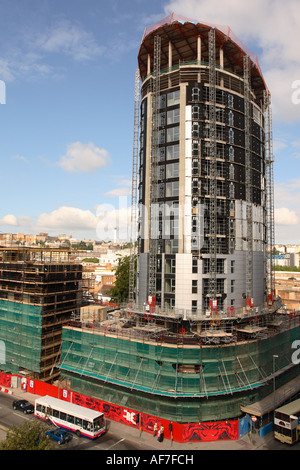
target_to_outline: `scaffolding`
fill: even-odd
[[[71,251],[17,247],[18,248],[1,248],[0,275],[0,340],[5,342],[6,348],[6,363],[1,365],[1,369],[16,373],[25,372],[33,378],[39,378],[45,380],[52,380],[59,371],[50,377],[54,362],[59,354],[61,345],[62,327],[79,309],[82,304],[81,293],[82,266],[71,262],[73,255]]]
[[[266,211],[267,233],[267,254],[268,258],[267,269],[267,289],[269,294],[274,294],[275,282],[272,258],[273,250],[275,242],[274,223],[274,181],[273,166],[274,162],[273,147],[272,122],[271,99],[270,94],[267,90],[264,92],[265,132],[265,151],[266,173]]]
[[[217,293],[217,281],[216,277],[217,271],[217,182],[216,178],[217,172],[217,164],[216,160],[217,156],[216,133],[216,49],[215,30],[214,28],[209,31],[209,127],[210,149],[210,170],[209,174],[210,180],[210,200],[209,204],[210,210],[210,228],[209,233],[210,241],[209,245],[210,249],[210,269],[209,292],[210,301],[216,301]]]
[[[161,48],[161,40],[160,36],[154,36],[154,43],[153,69],[152,90],[152,130],[151,153],[151,174],[150,197],[150,229],[149,252],[149,278],[148,295],[155,298],[156,296],[156,277],[157,259],[158,215],[157,213],[158,209],[157,205],[158,191],[158,170],[157,166],[158,160],[159,136],[158,137],[159,121],[159,107],[160,85],[160,70]]]
[[[246,298],[250,300],[253,296],[253,227],[252,204],[252,168],[251,155],[250,132],[250,116],[251,94],[251,84],[250,59],[247,55],[243,57],[244,73],[244,102],[245,110],[244,108],[245,124],[245,168],[246,176],[245,180],[246,190],[246,212],[247,234],[246,268]]]
[[[136,69],[135,78],[134,110],[134,124],[133,147],[132,181],[131,208],[131,238],[129,272],[129,304],[133,305],[135,301],[135,291],[136,269],[137,239],[137,203],[138,181],[138,162],[139,140],[139,118],[140,96],[140,80],[139,71]]]
[[[203,399],[202,404],[210,397],[214,406],[218,404],[220,415],[224,418],[227,412],[228,400],[232,399],[235,407],[239,411],[240,401],[240,391],[252,393],[256,390],[265,388],[272,379],[272,357],[280,343],[281,354],[278,360],[278,375],[292,367],[290,356],[290,338],[292,325],[295,336],[299,330],[299,318],[293,318],[291,323],[287,320],[284,327],[274,331],[271,326],[268,333],[257,348],[257,335],[254,331],[259,329],[258,325],[253,326],[253,332],[245,330],[251,325],[246,323],[232,326],[240,331],[238,340],[233,343],[223,345],[219,343],[201,344],[199,332],[175,335],[170,324],[152,322],[142,318],[136,319],[117,316],[116,318],[99,323],[71,323],[63,329],[63,340],[61,369],[63,376],[70,379],[81,391],[93,383],[93,396],[107,396],[111,403],[125,402],[129,397],[135,397],[143,411],[152,413],[156,402],[164,401],[166,409],[159,411],[170,418],[174,412],[177,420],[186,419],[190,412],[199,408],[198,399]],[[214,411],[207,408],[201,410],[201,420],[210,419]],[[221,334],[222,330],[213,329],[215,333]],[[177,401],[182,399],[181,406],[176,406]]]

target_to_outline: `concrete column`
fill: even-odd
[[[219,55],[220,69],[223,69],[224,67],[224,52],[222,47],[220,47],[219,51]],[[220,83],[221,87],[224,87],[224,80],[225,79],[221,78]]]
[[[201,38],[202,37],[198,36],[197,41],[197,59],[200,63],[201,59]]]
[[[201,52],[201,45],[202,43],[201,38],[202,37],[198,36],[197,41],[197,57],[198,65],[200,65],[202,55]],[[198,73],[198,82],[201,82],[201,75],[202,74]]]
[[[151,71],[151,58],[149,53],[148,52],[148,56],[147,69],[147,75],[149,75]]]
[[[172,66],[172,45],[171,41],[169,41],[169,45],[168,58],[168,67],[171,68]],[[171,81],[170,76],[169,74],[168,81],[168,86],[171,87]]]

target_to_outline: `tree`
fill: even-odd
[[[129,296],[129,282],[130,260],[130,256],[125,256],[120,258],[119,258],[117,267],[115,272],[116,278],[115,284],[110,293],[113,298],[117,299],[120,303],[128,300]],[[136,259],[135,262],[136,264]]]
[[[25,422],[22,426],[18,427],[14,426],[7,434],[5,441],[0,443],[0,450],[53,450],[54,448],[53,442],[48,439],[46,435],[46,431],[50,428],[44,423],[39,421],[31,420]]]

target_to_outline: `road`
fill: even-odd
[[[207,450],[211,451],[222,450],[300,450],[300,441],[291,447],[281,443],[275,440],[272,432],[262,438],[256,433],[246,435],[241,439],[237,441],[204,442],[183,444],[171,443],[167,440],[162,444],[158,445],[156,439],[144,432],[141,435],[137,429],[132,429],[114,422],[110,423],[108,420],[108,431],[98,439],[92,440],[80,438],[72,434],[72,441],[62,446],[55,443],[55,448],[61,450],[97,450],[108,451],[101,454],[104,457],[106,453],[110,455],[116,451],[134,451],[132,455],[136,455],[142,451],[147,451],[151,454],[156,451],[170,451],[182,453],[187,451],[195,453],[195,457],[199,451]],[[12,403],[17,398],[0,392],[0,441],[4,440],[6,436],[6,432],[13,426],[21,426],[25,420],[33,420],[38,419],[31,415],[25,415],[19,411],[15,411],[12,407]]]
[[[80,438],[73,434],[72,435],[72,441],[60,447],[56,442],[55,444],[55,448],[63,450],[95,450],[118,451],[133,450],[137,451],[144,450],[154,450],[154,448],[140,443],[136,440],[129,439],[125,437],[123,438],[118,435],[116,435],[108,429],[106,433],[96,440],[91,440],[83,438]],[[31,415],[25,415],[21,412],[13,409],[12,404],[15,398],[10,395],[0,393],[0,440],[4,440],[8,430],[14,426],[21,426],[25,420],[33,420],[38,419]]]

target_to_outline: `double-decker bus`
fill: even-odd
[[[35,399],[34,415],[42,420],[49,421],[56,426],[60,427],[72,432],[76,433],[77,436],[83,436],[92,439],[97,438],[106,431],[106,421],[103,413],[99,412],[49,396],[46,396]]]
[[[275,410],[274,417],[274,438],[280,441],[291,445],[295,443],[299,440],[300,434],[300,427],[299,423],[300,419],[300,399],[298,399],[281,407]]]

